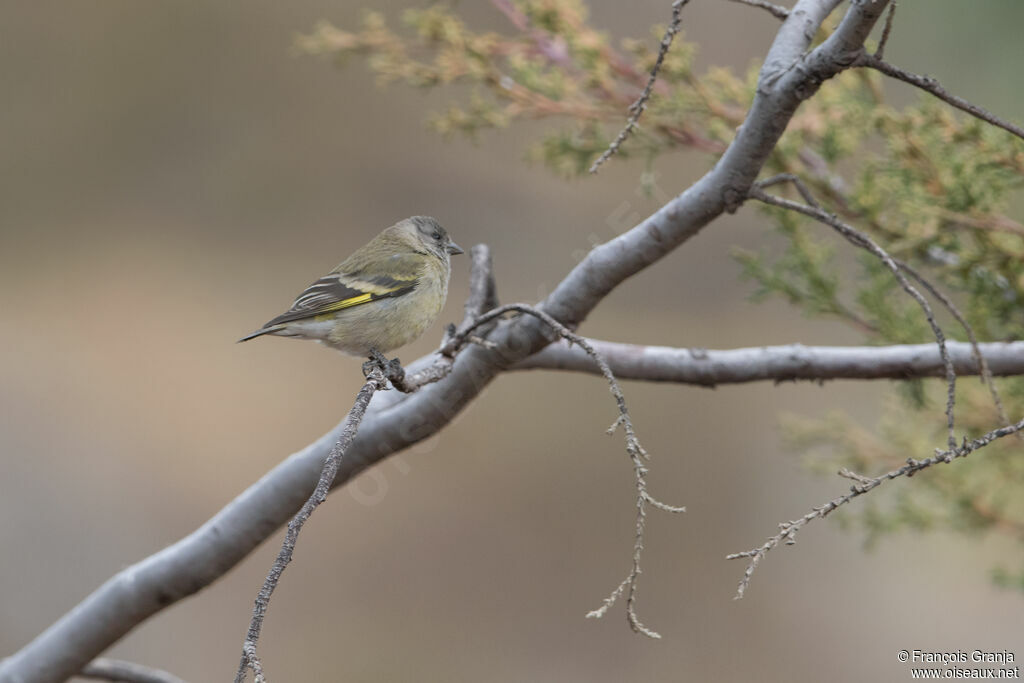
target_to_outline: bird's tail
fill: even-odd
[[[241,343],[266,334],[271,334],[279,330],[280,328],[276,326],[268,327],[262,328],[239,339],[236,343]]]

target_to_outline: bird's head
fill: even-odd
[[[455,243],[449,236],[446,230],[434,218],[425,216],[413,216],[398,223],[392,228],[400,238],[407,242],[414,249],[418,251],[426,251],[433,254],[443,260],[447,260],[450,255],[461,254],[465,251]]]

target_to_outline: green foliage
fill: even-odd
[[[793,173],[802,177],[823,206],[870,235],[892,255],[911,264],[958,301],[981,340],[1024,339],[1024,226],[1005,214],[1020,193],[1024,171],[1024,144],[1008,133],[961,114],[932,99],[899,109],[887,103],[880,74],[854,69],[831,80],[801,106],[766,166],[766,173]],[[653,27],[650,37],[614,43],[589,25],[586,7],[580,0],[507,0],[493,3],[509,20],[508,34],[473,31],[445,4],[405,11],[397,29],[379,13],[367,12],[358,30],[346,31],[323,22],[296,43],[301,51],[342,60],[361,54],[381,84],[400,83],[420,89],[460,85],[448,109],[430,115],[429,126],[442,135],[477,137],[520,120],[550,119],[556,122],[527,156],[566,178],[581,176],[622,127],[629,107],[645,86],[665,26]],[[780,250],[735,253],[744,276],[755,283],[754,299],[781,297],[810,316],[828,316],[855,327],[869,344],[918,343],[933,339],[922,312],[877,259],[861,252],[851,259],[851,247],[824,226],[770,206],[759,210],[777,234]],[[1024,465],[1020,442],[1005,438],[953,466],[935,466],[908,485],[887,487],[863,506],[857,521],[870,541],[898,529],[998,530],[1024,540]],[[716,160],[730,142],[754,96],[758,64],[739,75],[719,67],[696,73],[696,46],[679,33],[668,54],[639,126],[621,147],[618,157],[641,157],[648,169],[661,156],[686,148]],[[944,387],[939,381],[900,382],[876,436],[835,415],[817,422],[789,420],[786,428],[795,449],[827,453],[814,461],[832,472],[840,464],[873,476],[944,443]],[[958,429],[976,437],[999,422],[987,393],[972,379],[958,383]],[[1024,380],[1002,381],[1007,414],[1024,416]],[[1001,585],[1024,587],[1024,573],[1002,571],[995,576]],[[946,316],[939,316],[949,338],[965,339],[965,334]],[[779,184],[772,191],[798,199],[792,188]]]

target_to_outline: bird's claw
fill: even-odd
[[[398,358],[388,359],[376,349],[369,350],[369,360],[362,365],[364,377],[368,377],[373,370],[378,369],[396,387],[403,384],[405,377],[405,371]]]

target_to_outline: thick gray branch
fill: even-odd
[[[813,95],[822,82],[843,70],[887,5],[887,0],[854,0],[837,33],[805,56],[815,32],[841,0],[799,0],[783,23],[769,51],[752,108],[734,140],[715,167],[699,181],[630,231],[590,252],[539,307],[572,330],[619,284],[671,252],[718,216],[739,207],[801,101]],[[301,507],[319,474],[323,460],[341,431],[341,424],[324,437],[284,461],[186,538],[117,574],[20,651],[0,663],[0,683],[42,683],[63,681],[151,615],[214,582],[278,529]],[[366,467],[435,433],[449,423],[498,373],[555,340],[545,327],[530,317],[500,323],[488,337],[498,348],[471,347],[459,354],[448,377],[408,395],[390,391],[375,395],[355,441],[342,463],[334,485],[344,483]],[[410,366],[413,373],[432,364],[429,356]]]
[[[594,340],[588,340],[596,352],[605,358],[616,378],[690,384],[712,387],[716,385],[760,381],[780,382],[802,380],[821,381],[839,379],[906,379],[944,376],[946,371],[935,343],[876,347],[807,347],[799,344],[725,350],[709,350],[636,345]],[[581,349],[559,342],[550,346],[514,365],[511,369],[553,369],[599,374],[592,361]],[[1024,374],[1024,342],[978,344],[994,375],[1008,376]],[[978,375],[979,369],[970,343],[946,342],[957,375]]]
[[[571,328],[579,325],[594,307],[616,286],[671,252],[722,213],[738,209],[800,103],[813,95],[821,84],[855,62],[864,39],[887,6],[887,0],[855,0],[836,32],[809,54],[804,54],[820,24],[841,0],[802,0],[796,4],[779,31],[761,71],[758,88],[752,107],[731,145],[712,170],[633,229],[593,249],[555,289],[541,305],[545,311]],[[550,341],[533,321],[526,322],[537,332],[531,335],[531,353]]]
[[[107,658],[96,658],[78,673],[78,677],[83,678],[116,682],[121,683],[185,683],[185,681],[167,672],[131,662]]]

